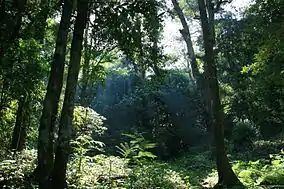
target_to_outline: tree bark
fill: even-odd
[[[211,115],[209,111],[209,107],[210,97],[208,94],[208,86],[206,80],[205,82],[206,76],[201,74],[198,69],[198,64],[195,52],[193,46],[193,44],[189,28],[186,20],[181,8],[180,7],[177,1],[178,0],[172,0],[172,3],[181,23],[183,27],[183,28],[180,32],[186,44],[188,53],[188,56],[190,60],[190,63],[189,76],[195,85],[196,89],[198,90],[201,101],[202,109],[202,113],[208,133],[211,133],[211,125],[212,125],[210,121],[211,119]]]
[[[37,14],[34,29],[34,36],[35,40],[39,41],[40,44],[43,44],[44,37],[45,31],[45,29],[47,25],[47,19],[50,12],[49,1],[51,0],[41,0],[40,6],[41,8],[40,12]]]
[[[55,160],[53,174],[52,178],[53,182],[53,187],[60,189],[66,188],[66,173],[68,158],[70,151],[70,141],[72,137],[72,125],[74,106],[75,99],[76,89],[80,67],[81,55],[82,55],[84,28],[85,30],[88,14],[88,6],[89,0],[79,0],[77,6],[77,15],[75,23],[72,43],[71,48],[70,64],[69,67],[66,88],[65,95],[61,117],[59,127],[58,139],[58,143],[55,156]]]
[[[46,189],[50,188],[50,179],[53,167],[54,155],[53,149],[54,131],[54,126],[56,121],[58,108],[58,104],[62,88],[63,80],[64,69],[66,50],[68,31],[71,23],[70,21],[72,13],[73,0],[64,0],[63,11],[58,32],[54,57],[51,68],[50,75],[47,88],[47,92],[44,101],[42,114],[40,122],[39,130],[38,145],[38,165],[37,169],[39,174],[39,189]]]
[[[2,43],[3,39],[2,39],[3,37],[4,23],[6,12],[6,0],[1,0],[1,6],[0,11],[1,9],[0,16],[0,64],[1,62],[1,58],[3,54],[4,49],[3,48],[3,41]]]
[[[192,41],[191,36],[188,25],[181,8],[180,7],[177,1],[178,0],[172,0],[172,3],[177,14],[183,27],[183,30],[180,30],[180,32],[185,42],[186,42],[188,54],[189,58],[190,58],[191,72],[192,79],[195,84],[200,84],[199,79],[200,81],[200,73],[199,73],[197,61],[195,52],[194,51],[193,45]]]
[[[22,94],[24,95],[18,100],[18,105],[16,117],[16,121],[13,132],[11,145],[11,149],[17,151],[22,151],[25,147],[27,132],[29,124],[30,113],[31,111],[29,107],[30,107],[31,100],[32,100],[30,96],[26,94]]]
[[[17,43],[17,39],[19,38],[20,31],[22,24],[23,13],[24,13],[27,1],[28,0],[15,0],[12,7],[12,12],[15,12],[15,16],[13,20],[14,24],[12,24],[12,28],[8,28],[8,26],[4,27],[1,25],[4,25],[5,20],[3,19],[7,18],[6,12],[5,7],[6,9],[5,3],[7,2],[3,1],[1,4],[1,16],[3,16],[3,17],[0,21],[1,26],[0,31],[0,49],[1,47],[0,56],[0,61],[1,61],[4,55],[13,45]]]
[[[25,141],[23,141],[26,134],[26,122],[24,122],[25,116],[24,118],[25,112],[25,106],[27,102],[27,100],[26,96],[19,98],[17,113],[16,116],[16,121],[13,132],[12,136],[11,149],[17,151],[19,151],[23,149],[24,147]]]
[[[27,110],[29,106],[29,104],[32,100],[30,95],[28,95],[23,89],[23,98],[22,96],[20,100],[19,98],[16,121],[12,137],[12,141],[11,148],[16,151],[20,151],[24,149],[27,133],[26,133],[28,128],[27,126],[29,125],[28,120],[30,116],[31,112],[31,111]],[[34,31],[33,35],[35,40],[36,40],[41,44],[43,44],[45,30],[47,17],[48,17],[49,11],[48,1],[44,0],[42,0],[41,3],[41,10],[38,14],[36,18],[34,18]]]
[[[91,55],[92,39],[90,46],[88,43],[88,35],[89,25],[87,22],[86,31],[85,29],[84,47],[84,62],[82,68],[82,77],[81,82],[82,82],[81,86],[80,97],[80,102],[81,106],[86,107],[87,107],[91,104],[88,103],[88,91],[87,91],[89,80],[90,70],[89,72],[90,66]]]
[[[20,31],[22,24],[23,13],[24,13],[26,6],[27,0],[17,0],[13,2],[13,5],[10,11],[6,11],[7,6],[6,4],[7,2],[3,0],[1,3],[1,11],[0,16],[3,18],[0,18],[0,65],[4,64],[3,63],[3,59],[5,55],[9,50],[11,48],[18,45],[18,39],[20,35]],[[13,68],[13,62],[9,62],[8,64],[8,68],[5,69],[9,72],[2,75],[3,79],[1,93],[1,99],[0,114],[2,114],[2,110],[7,106],[8,102],[9,101],[3,100],[6,98],[4,98],[6,91],[9,91],[9,81],[8,81],[6,76],[12,72]],[[11,15],[13,12],[15,15],[13,18]],[[11,12],[9,16],[7,12]],[[9,22],[9,27],[8,25]]]
[[[205,0],[198,0],[201,22],[205,52],[205,61],[206,65],[205,68],[205,72],[208,77],[209,90],[211,98],[210,110],[212,113],[212,125],[214,133],[214,137],[216,150],[216,159],[218,175],[219,178],[218,185],[224,185],[230,187],[234,185],[241,185],[240,181],[234,173],[229,163],[226,152],[225,147],[224,141],[223,120],[222,121],[223,114],[223,110],[221,106],[219,94],[219,86],[217,78],[215,60],[213,48],[214,48],[214,42],[215,38],[213,30],[211,29],[215,26],[210,25],[213,24],[212,19],[210,22],[210,15],[212,10],[207,10],[209,6],[207,6],[206,8]],[[207,1],[207,3],[211,4],[211,1]]]

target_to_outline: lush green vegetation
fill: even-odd
[[[94,188],[211,188],[217,183],[218,179],[216,168],[212,154],[206,147],[198,146],[200,147],[190,148],[188,152],[182,153],[179,157],[166,161],[157,160],[153,161],[142,159],[139,163],[134,165],[128,163],[134,159],[115,156],[104,155],[86,156],[88,155],[81,156],[77,154],[70,160],[67,173],[67,182],[71,188],[96,187]],[[243,184],[249,188],[281,188],[283,184],[284,172],[283,151],[263,157],[254,155],[254,152],[260,148],[265,149],[267,143],[284,144],[276,140],[272,141],[255,141],[251,154],[239,154],[229,155],[233,169]],[[9,187],[13,187],[17,188],[25,186],[25,187],[32,188],[31,182],[34,180],[31,176],[36,164],[36,152],[33,150],[26,150],[17,154],[3,154],[1,159],[6,159],[0,163],[1,177]],[[278,151],[275,145],[273,150]],[[36,183],[32,186],[36,188]]]
[[[284,2],[280,0],[255,0],[243,10],[238,12],[223,7],[233,2],[222,0],[121,0],[116,1],[66,0],[59,1],[51,0],[0,0],[0,188],[38,188],[42,189],[87,188],[119,188],[140,189],[163,188],[167,189],[204,188],[284,188],[284,46]],[[165,48],[171,45],[162,32],[170,29],[164,26],[167,21],[174,22],[179,29],[179,40],[175,40],[180,49],[173,49],[170,54]]]

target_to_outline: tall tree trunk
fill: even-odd
[[[4,19],[6,13],[5,6],[5,1],[1,1],[1,15],[4,18],[0,18],[0,22],[1,26],[0,31],[0,64],[2,64],[2,59],[5,53],[7,53],[11,47],[18,45],[18,40],[20,33],[20,29],[22,25],[22,20],[23,14],[25,10],[26,4],[26,0],[19,0],[14,2],[13,9],[15,13],[14,24],[12,28],[12,32],[8,32],[9,28],[5,28]],[[23,121],[25,118],[25,107],[28,102],[25,95],[19,99],[18,103],[18,107],[16,121],[12,136],[11,149],[18,151],[23,149],[25,144],[25,139],[22,137],[26,135],[26,129],[27,123]],[[9,83],[6,76],[4,75],[2,88],[1,101],[2,109],[8,101],[2,101],[4,96],[4,91],[8,91],[10,87]],[[10,68],[9,72],[13,69],[13,62],[8,62],[8,68]],[[2,113],[0,108],[0,118]]]
[[[23,150],[25,141],[21,141],[21,139],[24,140],[23,137],[25,135],[26,129],[26,124],[23,120],[26,118],[24,117],[25,111],[25,104],[27,103],[27,99],[26,96],[24,96],[19,99],[17,112],[16,117],[16,121],[13,132],[12,136],[11,149],[17,151]]]
[[[49,4],[50,0],[41,0],[41,1],[40,5],[41,9],[38,14],[37,14],[35,23],[34,28],[34,36],[35,40],[36,40],[41,44],[43,44],[44,37],[45,31],[45,29],[47,25],[47,19],[50,12],[50,8]]]
[[[225,147],[224,141],[223,120],[222,121],[223,114],[223,110],[221,106],[219,94],[219,86],[217,78],[215,61],[214,52],[213,50],[215,37],[212,29],[213,25],[209,25],[214,23],[209,20],[207,13],[208,12],[210,18],[210,10],[207,10],[205,0],[198,0],[201,22],[205,52],[205,61],[206,65],[205,68],[205,72],[208,77],[209,90],[211,98],[211,106],[210,110],[212,113],[212,125],[214,133],[214,137],[216,150],[216,159],[218,175],[219,178],[218,185],[224,185],[230,187],[234,185],[239,185],[241,184],[237,177],[234,173],[229,163],[226,152]],[[211,4],[211,0],[209,3]]]
[[[195,52],[194,51],[193,45],[192,41],[191,36],[188,25],[181,8],[180,7],[177,1],[178,0],[172,0],[172,3],[177,14],[183,27],[183,30],[180,30],[180,32],[183,38],[186,43],[187,47],[188,55],[190,59],[191,70],[192,74],[189,74],[193,76],[192,77],[191,79],[195,82],[193,83],[199,84],[201,83],[200,80],[201,75],[198,69],[198,66]]]
[[[211,125],[212,125],[210,121],[211,119],[211,115],[209,109],[210,96],[208,94],[208,86],[206,81],[205,80],[205,75],[203,75],[199,72],[198,68],[198,64],[195,52],[193,46],[193,44],[189,28],[186,20],[181,8],[180,8],[179,4],[176,0],[172,0],[172,3],[181,23],[183,27],[183,28],[180,32],[186,44],[187,48],[188,55],[190,62],[190,67],[189,74],[190,78],[193,82],[195,84],[196,88],[197,89],[201,100],[202,110],[203,119],[204,119],[208,133],[211,133]]]
[[[1,0],[1,6],[0,11],[1,9],[0,16],[0,64],[1,62],[1,58],[3,54],[4,49],[2,48],[4,48],[3,45],[3,37],[4,23],[6,12],[6,0]]]
[[[153,70],[155,74],[158,78],[162,78],[163,76],[162,70],[159,68],[158,63],[158,39],[154,39],[156,40],[153,42],[152,53],[151,51],[152,56],[151,58],[152,60],[148,63],[151,65],[149,65]]]
[[[81,86],[80,97],[80,102],[81,106],[86,107],[87,107],[91,104],[88,103],[88,92],[87,90],[89,81],[90,73],[90,66],[91,54],[92,40],[91,38],[91,43],[89,46],[88,37],[89,25],[87,22],[86,31],[85,29],[84,47],[84,62],[82,68],[82,77],[81,82],[82,82]],[[89,18],[89,15],[88,16]]]
[[[13,2],[12,11],[15,12],[15,16],[13,20],[15,22],[12,24],[12,28],[8,28],[8,26],[4,27],[1,25],[4,25],[5,20],[3,19],[6,18],[7,18],[5,7],[5,1],[2,2],[1,9],[1,16],[3,16],[2,20],[1,18],[0,21],[1,21],[0,40],[2,53],[0,53],[0,60],[2,59],[4,54],[14,45],[17,44],[17,40],[19,37],[20,31],[22,24],[22,20],[26,5],[27,1],[28,0],[17,0]]]
[[[47,88],[47,92],[44,100],[42,116],[40,121],[38,143],[38,167],[37,167],[39,175],[39,189],[46,189],[50,188],[50,179],[53,168],[54,154],[53,147],[54,141],[54,128],[57,116],[58,106],[59,101],[63,83],[63,77],[65,60],[66,50],[68,31],[71,23],[70,21],[72,13],[73,4],[73,0],[65,0],[64,2],[62,15],[58,32],[55,50],[54,57],[51,68],[50,75]]]
[[[76,89],[80,67],[80,61],[81,61],[83,37],[88,15],[88,0],[78,0],[77,9],[77,15],[74,28],[73,38],[72,42],[71,49],[70,63],[68,73],[66,88],[64,100],[59,127],[58,139],[58,143],[55,156],[55,160],[53,174],[52,178],[54,188],[62,189],[66,187],[66,173],[68,158],[70,151],[70,141],[72,137],[72,125],[74,106],[75,99]]]
[[[20,151],[24,149],[25,142],[25,138],[27,134],[28,119],[29,119],[31,112],[32,111],[28,111],[25,109],[28,109],[29,105],[32,100],[30,95],[28,95],[23,89],[23,95],[19,101],[18,104],[17,114],[16,121],[14,128],[14,131],[12,137],[12,143],[11,147],[13,150]],[[49,13],[49,8],[48,1],[46,0],[42,0],[41,3],[41,10],[36,17],[34,21],[34,31],[33,36],[34,34],[34,39],[38,41],[41,44],[43,44],[45,30],[47,18]]]
[[[26,7],[27,0],[16,0],[15,3],[16,14],[15,23],[13,30],[10,37],[9,42],[13,41],[18,37],[20,29],[22,24],[22,20],[23,14],[25,10],[25,5]]]
[[[8,28],[7,23],[5,23],[6,19],[10,16],[12,15],[8,15],[6,9],[6,1],[3,0],[1,3],[1,14],[0,12],[2,18],[0,18],[0,65],[4,64],[2,63],[4,55],[9,51],[10,47],[11,48],[18,45],[18,39],[20,35],[20,31],[22,24],[22,20],[23,16],[26,6],[27,0],[17,0],[13,2],[12,10],[10,11],[15,13],[15,17],[8,21],[13,23],[8,24],[12,26]],[[6,70],[8,70],[8,73],[6,73],[2,76],[3,78],[3,82],[1,92],[1,99],[0,114],[2,114],[2,110],[7,106],[8,102],[7,98],[5,100],[5,96],[7,97],[6,92],[7,91],[9,91],[10,84],[8,80],[7,79],[7,74],[8,75],[12,72],[13,68],[13,62],[9,62],[8,61]]]

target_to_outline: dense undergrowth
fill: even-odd
[[[210,188],[214,186],[218,180],[215,165],[214,156],[206,146],[200,146],[198,147],[190,148],[187,152],[174,159],[166,161],[152,160],[147,160],[143,159],[134,163],[128,158],[123,158],[115,156],[109,156],[101,154],[91,157],[85,155],[83,159],[79,156],[75,156],[70,160],[68,168],[68,184],[70,188],[140,188],[161,188],[170,189],[175,188],[179,189],[190,188]],[[229,155],[234,170],[243,184],[248,188],[281,188],[284,184],[284,153],[282,150],[275,153],[279,148],[281,140],[279,138],[272,141],[255,141],[250,151],[242,152]],[[6,188],[37,188],[37,186],[32,184],[35,179],[31,176],[36,165],[36,150],[26,150],[21,153],[16,153],[6,152],[1,154],[0,173],[1,187]],[[263,150],[269,145],[268,151]],[[256,153],[257,150],[262,150],[261,153]],[[275,154],[268,154],[271,152]]]

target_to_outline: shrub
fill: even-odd
[[[277,153],[283,149],[284,149],[284,143],[283,134],[281,134],[277,136],[273,138],[272,138],[269,140],[259,140],[254,142],[254,147],[252,151],[252,154],[256,157],[260,158],[262,157],[266,157],[270,154],[274,154]]]
[[[284,185],[284,154],[282,150],[279,154],[273,154],[269,156],[271,165],[268,167],[267,165],[265,173],[260,182],[262,184],[271,185]]]
[[[252,124],[252,123],[247,120],[239,122],[238,121],[234,127],[233,126],[232,137],[232,141],[234,145],[234,150],[241,150],[239,151],[246,150],[247,148],[251,148],[253,144],[253,142],[257,136],[257,131]]]
[[[238,161],[233,164],[233,168],[234,172],[238,175],[239,179],[247,186],[251,187],[252,188],[259,188],[261,184],[262,185],[283,185],[284,183],[284,157],[283,152],[280,153],[272,155],[269,156],[269,159],[260,159],[256,161],[252,161],[246,162],[242,161]]]
[[[108,128],[104,127],[104,122],[106,119],[91,108],[87,108],[80,106],[76,106],[74,109],[74,116],[73,120],[74,132],[74,138],[75,138],[80,135],[84,134],[85,135],[91,135],[93,134],[98,135],[102,135],[107,129]]]
[[[130,171],[127,167],[128,160],[113,156],[99,155],[95,155],[97,156],[85,158],[81,163],[81,170],[80,174],[77,170],[77,159],[73,159],[73,160],[69,162],[68,167],[67,177],[68,183],[70,188],[82,188],[86,187],[103,188],[103,186],[108,186],[108,188],[113,188],[113,186],[122,186],[125,181],[125,179],[128,175]]]
[[[168,164],[164,163],[154,162],[147,162],[149,163],[143,165],[142,167],[138,167],[134,168],[129,177],[128,184],[127,182],[126,188],[138,189],[145,188],[155,188],[172,189],[187,188],[189,185],[183,178],[181,174],[177,172],[170,168]]]
[[[36,150],[26,150],[17,153],[11,152],[6,153],[5,160],[1,161],[0,166],[0,185],[4,188],[6,187],[5,186],[9,188],[19,188],[26,184],[30,184],[28,183],[24,183],[29,176],[31,175],[34,170],[36,166]]]
[[[141,133],[137,133],[133,134],[121,134],[128,137],[131,139],[130,142],[126,142],[122,143],[121,142],[119,146],[116,146],[117,150],[117,151],[122,157],[127,158],[129,159],[131,163],[135,163],[138,164],[142,162],[146,159],[152,159],[156,158],[156,155],[149,151],[150,150],[156,147],[156,144],[154,143],[150,143],[150,141],[146,140]]]
[[[99,115],[93,109],[77,106],[74,111],[74,117],[73,122],[75,129],[73,136],[73,140],[71,142],[72,150],[73,154],[70,178],[73,181],[70,183],[81,183],[82,177],[86,174],[83,170],[85,164],[93,158],[89,156],[90,151],[97,152],[103,152],[104,143],[99,141],[95,141],[91,136],[98,135],[102,135],[106,129],[103,125],[104,117]]]
[[[7,148],[9,148],[10,142],[11,137],[12,139],[13,126],[15,122],[16,117],[17,105],[17,101],[11,101],[10,104],[10,106],[4,109],[1,109],[0,112],[1,117],[0,120],[0,143],[2,147],[2,149]]]

